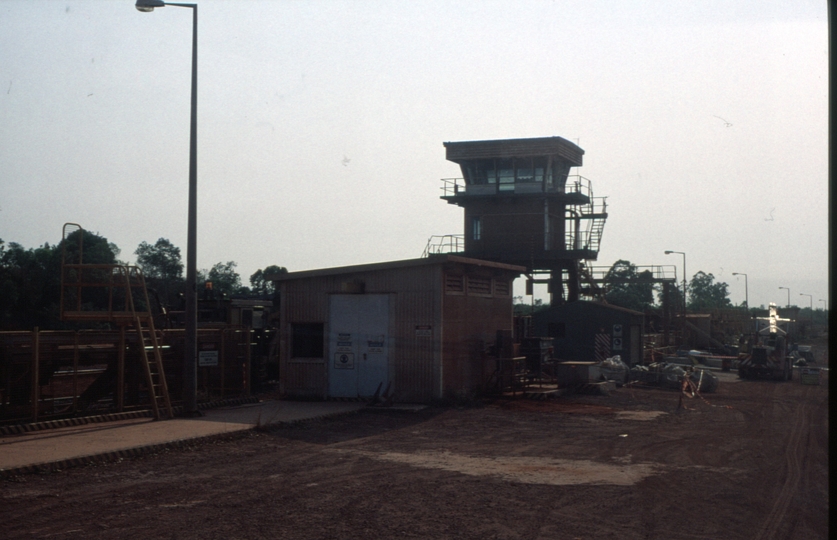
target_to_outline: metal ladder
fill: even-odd
[[[173,418],[174,416],[164,370],[159,337],[155,328],[144,278],[140,269],[136,267],[128,267],[128,272],[126,276],[129,291],[135,288],[139,289],[145,302],[146,311],[137,311],[132,293],[128,295],[130,306],[134,316],[133,323],[137,331],[140,348],[140,354],[146,377],[150,401],[155,419],[160,420],[165,412],[166,418]]]

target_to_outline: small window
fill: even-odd
[[[482,230],[481,217],[476,216],[472,218],[472,236],[473,240],[481,240]]]
[[[499,186],[498,187],[499,191],[514,191],[515,174],[514,161],[512,158],[506,158],[504,159],[499,159],[497,163],[497,173]]]
[[[291,349],[293,358],[324,358],[324,325],[321,323],[302,323],[300,324],[292,324]]]
[[[532,158],[519,158],[515,160],[516,170],[516,182],[523,183],[535,182],[536,181]]]

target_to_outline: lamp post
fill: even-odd
[[[197,24],[198,9],[196,4],[169,3],[158,0],[136,0],[135,8],[142,12],[150,12],[159,7],[172,6],[191,8],[193,13],[191,84],[191,110],[188,211],[187,230],[186,282],[185,307],[185,349],[183,375],[184,379],[183,386],[184,411],[187,416],[200,416],[197,406],[197,300],[196,283],[197,273],[196,269],[197,189]]]
[[[683,252],[667,250],[664,252],[666,255],[671,254],[681,254],[683,258],[683,312],[684,320],[685,322],[686,306],[686,292],[687,288],[686,267],[686,254]]]
[[[732,275],[736,276],[739,275],[743,275],[745,279],[745,308],[749,316],[748,292],[748,277],[746,273],[737,273],[733,272]]]
[[[788,300],[787,304],[787,308],[791,307],[790,306],[790,289],[787,287],[781,287],[780,285],[779,289],[783,289],[787,290]]]
[[[823,310],[826,311],[827,309],[827,304],[825,299],[819,299],[820,302],[823,302]]]

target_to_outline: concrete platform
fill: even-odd
[[[257,427],[308,420],[355,412],[365,407],[366,403],[267,401],[203,411],[204,416],[196,418],[180,418],[158,421],[147,418],[136,418],[55,428],[0,436],[0,478],[26,473],[55,470],[92,463],[108,461],[191,444],[215,438],[242,434]]]

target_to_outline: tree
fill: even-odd
[[[654,289],[653,276],[649,270],[639,272],[636,266],[626,260],[618,260],[612,266],[605,276],[604,280],[607,291],[605,299],[610,304],[638,311],[643,311],[654,303],[653,293]]]
[[[168,239],[163,238],[159,238],[153,246],[143,241],[137,248],[135,252],[137,256],[137,264],[142,270],[145,277],[154,279],[171,280],[181,278],[184,266],[181,258],[180,249],[172,244]]]
[[[30,329],[35,326],[48,327],[51,318],[55,324],[58,318],[58,300],[55,296],[55,292],[60,293],[60,270],[53,266],[53,252],[55,248],[46,244],[36,249],[26,249],[18,243],[12,242],[7,246],[0,240],[0,286],[3,293],[0,297],[0,328],[9,330]],[[55,291],[49,296],[49,291]]]
[[[284,267],[281,267],[277,265],[270,265],[263,269],[258,270],[250,276],[250,281],[252,292],[262,296],[267,296],[271,295],[275,292],[275,288],[273,282],[266,278],[269,276],[287,274],[288,270]]]
[[[222,294],[230,297],[241,292],[242,288],[240,276],[235,270],[238,264],[233,261],[229,261],[226,263],[217,262],[206,274],[206,281],[211,282],[213,291],[217,294]]]
[[[79,263],[79,242],[83,238],[83,264],[116,264],[119,248],[102,236],[86,231],[80,239],[78,230],[70,234],[59,245],[51,246],[47,243],[40,247],[27,249],[15,242],[7,244],[0,239],[0,288],[3,292],[0,296],[0,328],[11,330],[28,330],[36,326],[45,329],[59,329],[73,326],[59,321],[61,290],[61,272],[62,256],[66,257],[67,263]],[[91,292],[89,297],[96,297],[97,292]]]
[[[689,286],[689,300],[688,305],[689,309],[696,311],[731,307],[732,305],[729,299],[728,284],[723,282],[714,283],[714,275],[710,273],[706,273],[700,271],[693,276]]]
[[[155,244],[151,245],[143,241],[134,252],[137,256],[137,263],[149,284],[159,290],[166,304],[171,304],[174,295],[182,289],[184,284],[182,279],[183,265],[179,248],[175,246],[167,239],[159,238]]]

